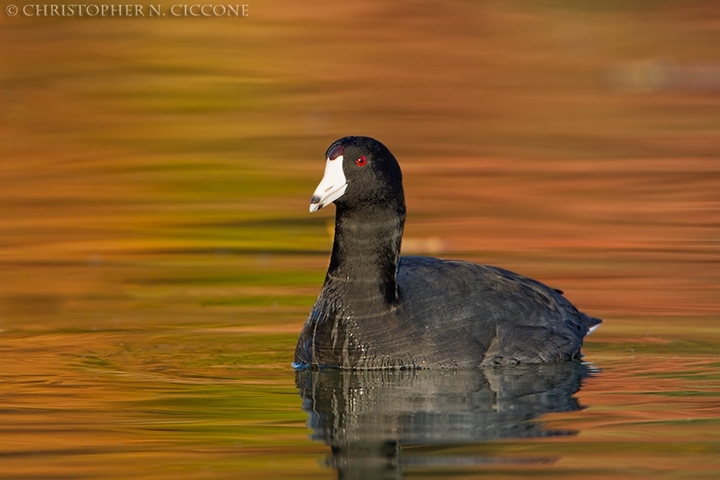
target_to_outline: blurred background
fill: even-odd
[[[307,201],[322,174],[324,149],[336,138],[350,134],[372,135],[388,145],[404,167],[409,213],[404,251],[466,257],[521,268],[528,274],[565,275],[568,262],[581,261],[581,277],[613,278],[606,288],[622,287],[618,293],[588,292],[591,307],[622,310],[659,295],[667,302],[675,286],[667,284],[618,304],[632,277],[645,288],[649,282],[699,281],[699,291],[682,293],[690,305],[717,299],[716,292],[703,297],[703,269],[716,270],[720,240],[719,189],[720,173],[720,11],[707,2],[466,2],[342,5],[326,1],[311,6],[275,0],[249,6],[247,17],[194,18],[188,17],[62,18],[3,15],[0,90],[0,172],[2,315],[7,319],[28,309],[60,313],[69,303],[97,292],[131,298],[135,275],[185,278],[190,283],[223,268],[229,290],[207,295],[231,302],[239,296],[238,262],[288,277],[287,257],[275,265],[273,254],[306,253],[309,267],[307,301],[321,281],[331,241],[325,227],[333,209],[309,216]],[[698,260],[682,273],[662,256],[681,252]],[[138,268],[128,277],[114,271],[133,262],[155,262],[154,268]],[[176,256],[202,272],[189,273],[169,259]],[[646,277],[632,270],[651,255]],[[254,288],[264,284],[262,276],[248,281]],[[685,308],[680,297],[671,306]]]
[[[720,330],[720,10],[712,1],[577,1],[313,2],[267,0],[248,4],[248,17],[48,17],[0,14],[0,328],[4,337],[2,359],[20,385],[30,372],[43,382],[58,376],[73,384],[83,375],[123,374],[128,381],[126,395],[136,392],[134,382],[151,375],[256,377],[287,382],[296,337],[325,276],[331,244],[329,229],[334,207],[309,215],[308,201],[323,172],[325,148],[336,138],[351,134],[375,136],[392,150],[403,167],[409,211],[403,251],[499,265],[561,288],[584,311],[607,320],[585,349],[594,361],[619,362],[644,348],[659,348],[662,355],[716,354]],[[118,385],[109,381],[94,398],[118,396]],[[304,438],[302,411],[293,412],[297,438]]]

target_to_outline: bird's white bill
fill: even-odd
[[[343,154],[332,160],[327,159],[324,175],[320,183],[313,194],[309,209],[310,212],[315,212],[339,198],[344,194],[347,187],[347,182],[343,170]]]

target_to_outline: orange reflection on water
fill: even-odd
[[[326,448],[309,442],[289,364],[295,339],[322,281],[331,245],[326,224],[333,211],[308,215],[307,201],[322,173],[323,151],[335,138],[349,134],[371,134],[386,143],[402,162],[409,211],[404,251],[501,265],[560,288],[582,309],[607,321],[587,340],[587,358],[605,370],[578,394],[589,410],[552,416],[552,421],[583,433],[576,438],[484,446],[505,456],[526,452],[563,457],[541,472],[594,476],[716,471],[718,313],[720,309],[720,96],[718,8],[673,0],[658,6],[616,4],[455,2],[399,5],[377,2],[308,4],[284,1],[252,6],[248,19],[65,19],[0,16],[0,341],[3,473],[12,476],[187,476],[250,472],[268,478],[334,476],[319,464]]]

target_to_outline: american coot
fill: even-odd
[[[350,136],[337,140],[327,150],[324,176],[311,198],[310,211],[314,212],[334,201],[336,208],[334,240],[330,263],[322,289],[301,332],[296,348],[294,366],[300,368],[328,366],[351,369],[406,368],[468,368],[510,364],[566,361],[579,358],[583,337],[599,325],[601,320],[581,313],[557,291],[539,282],[497,267],[425,257],[399,255],[406,212],[400,167],[393,155],[383,144],[371,138]]]

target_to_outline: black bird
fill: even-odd
[[[336,208],[334,240],[329,268],[321,291],[302,330],[296,348],[294,366],[298,368],[334,367],[352,369],[472,368],[497,365],[567,361],[580,358],[583,337],[599,325],[602,320],[581,313],[557,291],[539,282],[500,268],[461,261],[450,261],[427,257],[399,255],[406,213],[401,171],[397,160],[383,144],[369,137],[349,136],[337,140],[327,149],[325,175],[311,198],[310,211],[314,212],[334,201]]]

